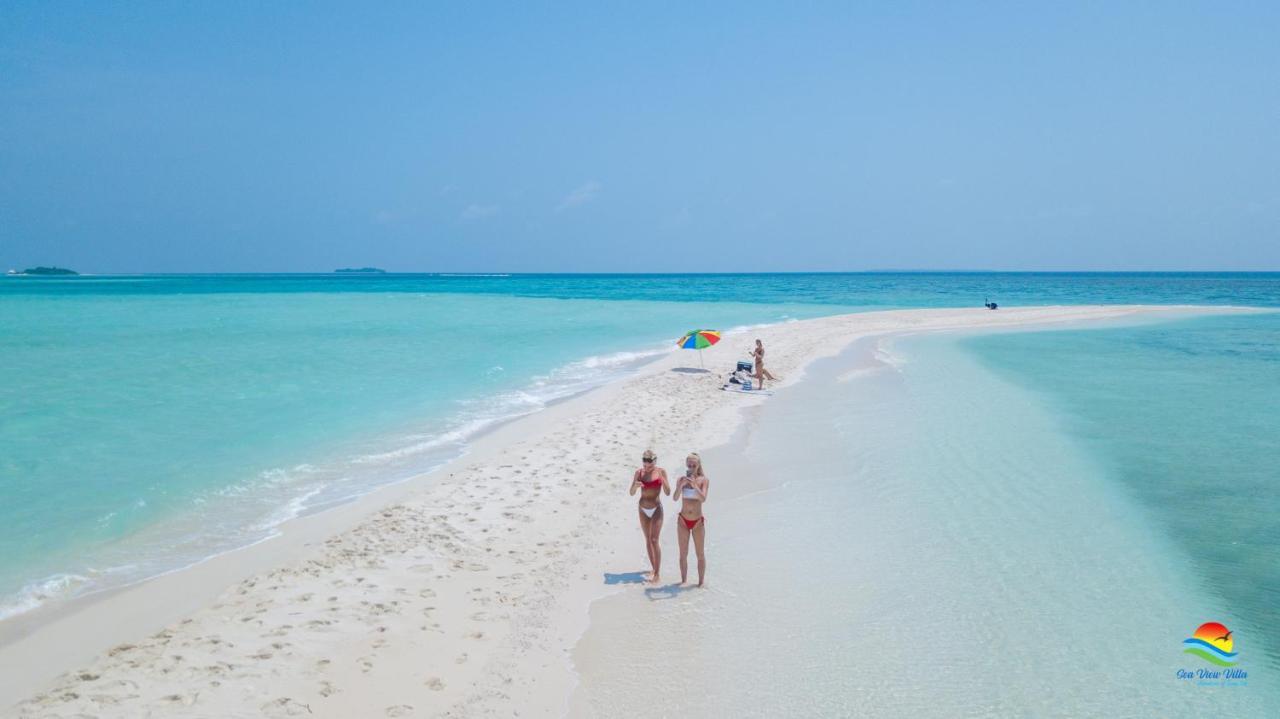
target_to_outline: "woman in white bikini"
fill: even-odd
[[[651,582],[655,583],[659,581],[661,558],[659,539],[664,517],[659,494],[671,494],[666,471],[656,465],[656,454],[651,450],[646,450],[642,457],[643,466],[634,473],[629,493],[634,496],[638,489],[641,493],[638,505],[640,526],[645,537],[647,551],[652,567]]]
[[[698,586],[702,587],[705,581],[706,563],[704,550],[705,538],[705,519],[703,508],[709,489],[709,480],[703,472],[700,456],[696,453],[691,453],[686,460],[687,473],[676,481],[674,496],[678,496],[682,504],[678,524],[679,563],[681,571],[681,584],[687,583],[687,555],[690,536],[693,538],[698,565]]]

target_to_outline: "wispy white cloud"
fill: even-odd
[[[486,205],[473,203],[467,206],[461,213],[459,217],[459,221],[466,222],[476,221],[497,215],[501,209],[499,205]]]
[[[602,185],[598,181],[592,180],[570,192],[560,203],[556,208],[556,213],[577,207],[592,201],[597,197],[602,189]]]

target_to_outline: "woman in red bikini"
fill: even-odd
[[[690,536],[692,535],[698,564],[698,586],[702,587],[705,581],[706,563],[704,550],[705,536],[705,519],[703,508],[709,489],[709,480],[703,472],[700,456],[696,453],[691,453],[686,460],[687,473],[677,481],[673,494],[680,497],[682,504],[677,524],[681,575],[681,584],[687,583],[687,555]]]
[[[656,465],[656,454],[651,450],[646,450],[642,457],[643,467],[635,471],[629,492],[633,496],[639,489],[641,493],[638,506],[640,526],[645,537],[647,551],[652,567],[651,582],[655,583],[659,581],[661,558],[659,539],[664,517],[659,494],[671,494],[666,471]]]

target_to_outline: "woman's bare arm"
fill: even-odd
[[[676,482],[674,487],[671,492],[673,500],[678,501],[681,499],[678,495],[682,487],[687,480],[688,479],[682,475]]]
[[[701,501],[706,502],[709,491],[709,479],[704,476],[703,479],[704,488],[699,488],[696,483],[691,483],[691,485],[700,496]]]

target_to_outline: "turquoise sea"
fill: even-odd
[[[1089,303],[1227,304],[1280,307],[1280,274],[1098,274],[870,273],[794,275],[192,275],[0,279],[0,618],[30,610],[45,601],[142,579],[270,536],[279,524],[435,467],[466,451],[468,440],[488,427],[628,373],[695,326],[725,329],[868,309],[979,305],[988,297],[1006,305]],[[993,370],[1042,394],[1062,417],[1064,431],[1144,507],[1216,591],[1232,592],[1244,611],[1277,606],[1276,449],[1266,432],[1277,425],[1280,314],[1199,319],[1190,323],[976,338],[965,347]]]

